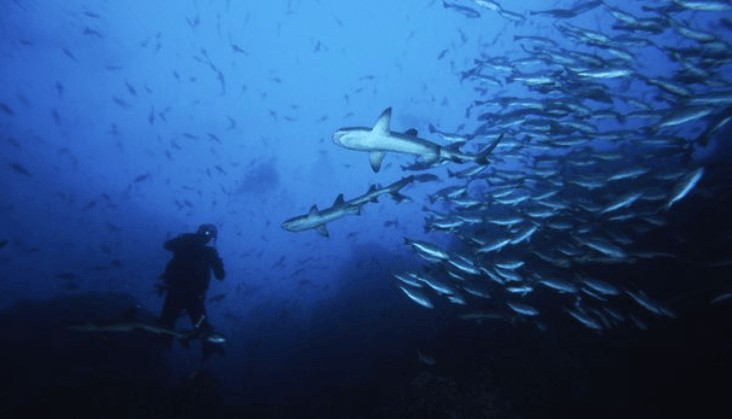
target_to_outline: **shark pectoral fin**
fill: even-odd
[[[320,235],[324,236],[325,237],[329,237],[329,233],[327,229],[325,224],[320,224],[316,229]]]
[[[438,146],[431,149],[421,154],[420,157],[421,162],[425,165],[432,165],[444,158],[443,153],[443,148]],[[448,159],[451,153],[450,154],[446,147],[447,155]]]
[[[380,169],[383,160],[385,156],[385,152],[381,151],[373,151],[375,152],[371,152],[369,156],[370,160],[370,164],[374,172],[378,172]]]
[[[356,205],[350,206],[346,209],[346,213],[350,215],[360,215],[361,213],[361,208],[363,204],[359,205]]]
[[[377,134],[386,135],[390,135],[390,125],[391,111],[391,107],[387,107],[382,113],[377,120],[372,130],[373,133]]]
[[[397,203],[400,203],[406,200],[407,201],[411,201],[411,198],[402,194],[397,191],[390,193],[390,195]]]

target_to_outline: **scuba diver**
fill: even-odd
[[[160,293],[165,292],[166,296],[160,316],[159,323],[162,327],[173,330],[176,322],[182,311],[186,311],[196,331],[202,339],[205,359],[211,352],[220,351],[219,340],[210,338],[214,336],[206,314],[205,299],[212,271],[216,279],[223,280],[225,276],[223,262],[216,249],[208,244],[213,238],[215,244],[218,232],[216,227],[212,224],[202,224],[195,233],[184,233],[164,243],[164,248],[173,253],[172,258],[167,264],[164,272],[160,277],[163,281],[162,286],[157,287]],[[164,336],[168,347],[172,342],[173,336]]]

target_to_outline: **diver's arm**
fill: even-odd
[[[216,250],[212,248],[210,253],[211,267],[212,270],[216,279],[223,280],[225,276],[225,272],[222,259],[221,258]]]
[[[165,250],[167,250],[171,252],[175,252],[183,247],[186,240],[185,241],[184,235],[179,235],[171,239],[167,240],[164,244],[163,246]]]
[[[173,252],[179,251],[186,247],[198,245],[205,244],[207,239],[201,235],[190,233],[184,233],[186,234],[181,234],[172,239],[166,241],[163,246],[167,250]]]

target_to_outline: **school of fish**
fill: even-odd
[[[493,0],[478,0],[449,3],[443,0],[444,11],[461,13],[466,19],[480,18],[483,13],[496,13],[521,28],[526,21],[553,19],[553,33],[514,35],[514,56],[491,56],[489,47],[468,67],[456,74],[464,85],[472,86],[476,99],[466,111],[466,118],[480,123],[471,133],[455,133],[430,126],[430,133],[440,141],[421,138],[414,129],[401,133],[390,130],[391,107],[386,109],[372,127],[344,128],[333,134],[333,143],[348,149],[368,153],[373,172],[378,172],[387,153],[414,155],[418,159],[404,171],[434,170],[447,165],[447,176],[438,178],[450,184],[431,193],[424,211],[425,229],[434,240],[407,238],[403,241],[425,263],[421,270],[394,273],[397,286],[413,303],[431,310],[443,303],[461,307],[460,318],[473,321],[500,320],[535,322],[539,327],[545,301],[556,301],[556,310],[581,327],[598,332],[628,325],[645,331],[653,319],[677,317],[673,309],[632,283],[590,275],[586,267],[608,264],[629,264],[644,259],[674,256],[636,246],[639,237],[666,224],[667,214],[703,184],[705,169],[693,156],[695,149],[703,147],[732,120],[732,48],[724,37],[732,32],[732,3],[721,0],[636,1],[626,9],[601,0],[576,3],[572,8],[533,11],[527,14],[511,12]],[[372,199],[357,199],[345,203],[341,195],[332,208],[319,211],[314,206],[303,225],[324,232],[324,222],[356,213]],[[668,61],[663,75],[641,58],[653,52]],[[601,14],[596,28],[572,20],[589,12]],[[524,95],[502,96],[494,92],[508,86]],[[730,291],[720,294],[713,302],[729,299]],[[699,15],[715,25],[697,24]]]

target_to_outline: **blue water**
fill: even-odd
[[[730,361],[732,202],[728,116],[732,116],[732,4],[719,0],[707,3],[722,10],[691,10],[685,1],[610,1],[572,17],[538,12],[594,3],[562,1],[494,2],[420,0],[353,2],[327,0],[100,2],[4,0],[0,5],[0,317],[3,329],[1,417],[132,417],[385,418],[704,417],[724,408]],[[164,302],[154,288],[169,257],[162,242],[211,222],[220,230],[215,245],[228,271],[224,282],[212,281],[207,304],[211,324],[227,339],[222,352],[203,359],[199,341],[166,349],[147,333],[80,333],[68,327],[94,323],[155,321]],[[476,164],[445,160],[413,172],[414,157],[388,151],[380,171],[372,171],[367,153],[337,146],[331,137],[343,127],[371,127],[387,107],[392,107],[391,132],[417,130],[419,137],[448,148],[442,133],[469,136],[461,151],[474,155],[503,134],[484,171],[472,177],[450,176]],[[400,192],[410,199],[397,203],[385,194],[359,212],[327,223],[328,238],[313,230],[290,232],[280,226],[287,219],[330,207],[340,193],[348,200],[409,175],[433,174],[437,180],[415,181]],[[447,261],[427,260],[404,242],[407,237],[472,259],[486,270],[470,278],[456,279]],[[464,304],[421,284],[433,308],[423,307],[405,295],[394,275],[412,272],[451,284]],[[623,295],[596,299],[589,290],[561,293],[540,283],[550,277],[581,286],[590,277],[615,285]],[[531,287],[523,294],[495,281],[495,263],[524,261],[516,286]],[[477,251],[487,242],[534,226],[536,233],[495,253]],[[468,186],[463,198],[477,199],[478,210],[460,208],[457,199],[437,195],[449,186]],[[434,221],[467,214],[483,221],[450,229],[435,228]],[[685,177],[703,168],[703,176],[679,200],[667,205]],[[624,256],[610,256],[586,243],[598,237],[623,249]],[[578,73],[607,68],[632,70],[620,77],[594,78]],[[475,297],[461,288],[466,280],[486,289],[491,298]],[[608,208],[618,197],[635,192],[641,197],[618,210]],[[511,214],[522,218],[516,229],[490,223]],[[608,179],[635,167],[649,170],[630,179]],[[644,29],[622,27],[627,15],[643,19]],[[508,303],[521,303],[538,311],[537,316],[518,313]],[[674,110],[706,113],[672,122]],[[494,316],[481,322],[465,317],[478,313]],[[176,328],[189,331],[191,322],[181,317]],[[635,301],[632,295],[646,296],[651,308]],[[528,76],[549,78],[534,86]],[[593,328],[570,314],[594,320]]]

